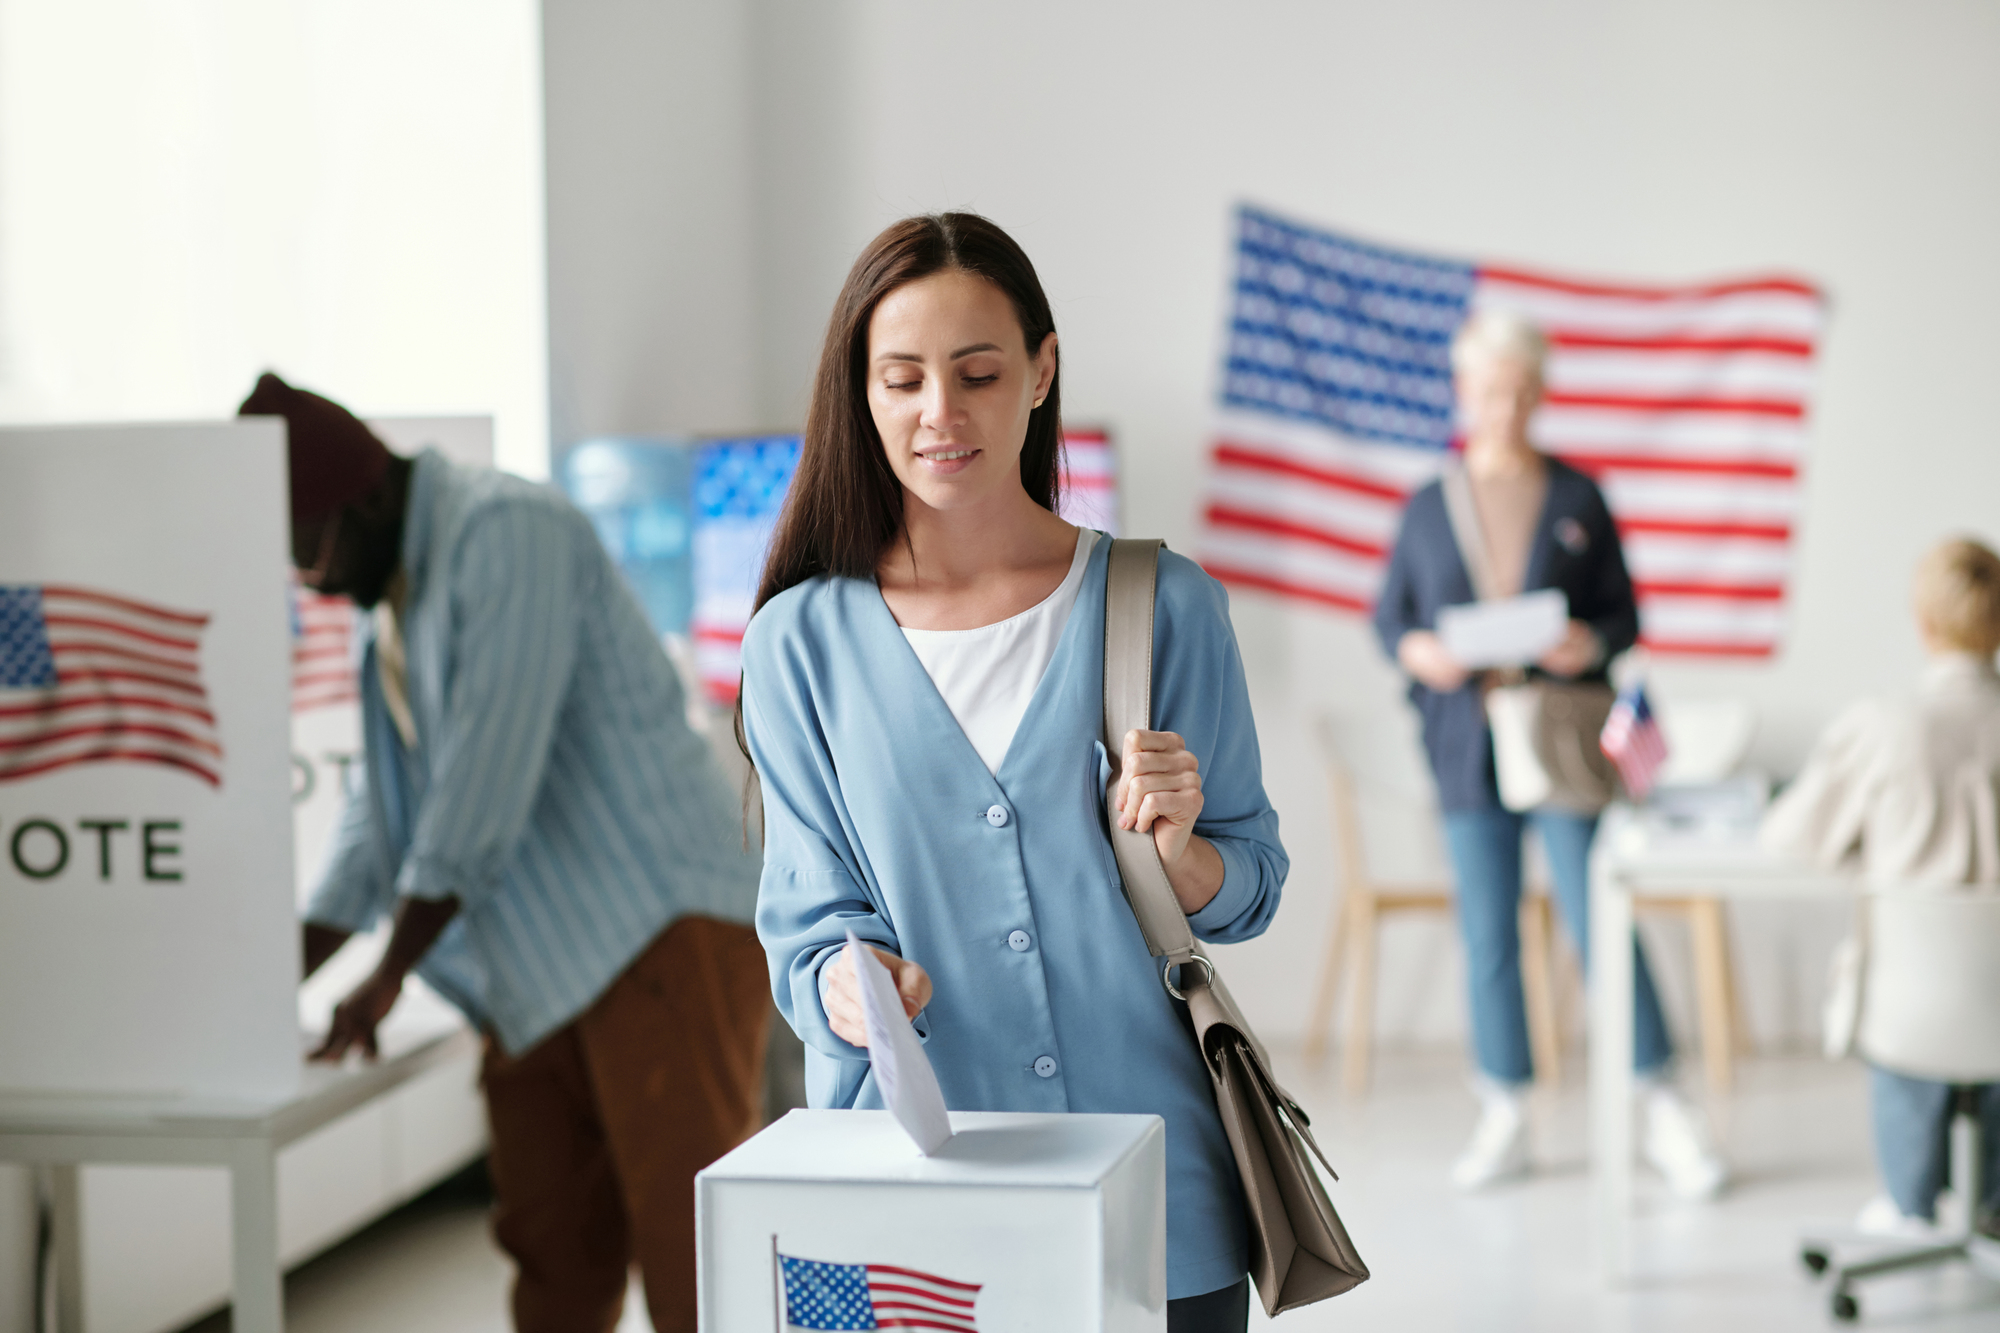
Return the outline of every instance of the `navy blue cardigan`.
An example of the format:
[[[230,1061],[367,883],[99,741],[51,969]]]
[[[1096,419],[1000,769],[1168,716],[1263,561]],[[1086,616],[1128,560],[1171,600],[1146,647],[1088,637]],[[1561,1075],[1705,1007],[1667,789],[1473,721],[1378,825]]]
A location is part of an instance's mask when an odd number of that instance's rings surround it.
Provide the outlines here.
[[[1605,645],[1605,662],[1636,642],[1638,627],[1636,602],[1615,526],[1599,489],[1585,474],[1550,458],[1548,492],[1531,544],[1523,591],[1558,588],[1568,596],[1571,617],[1589,624]],[[1475,600],[1469,575],[1454,540],[1440,483],[1434,482],[1416,493],[1406,508],[1374,615],[1376,631],[1391,660],[1406,631],[1434,628],[1439,609]],[[1498,807],[1491,740],[1476,682],[1449,693],[1438,693],[1413,680],[1408,695],[1421,715],[1424,742],[1445,811]],[[1580,680],[1608,680],[1603,665]]]

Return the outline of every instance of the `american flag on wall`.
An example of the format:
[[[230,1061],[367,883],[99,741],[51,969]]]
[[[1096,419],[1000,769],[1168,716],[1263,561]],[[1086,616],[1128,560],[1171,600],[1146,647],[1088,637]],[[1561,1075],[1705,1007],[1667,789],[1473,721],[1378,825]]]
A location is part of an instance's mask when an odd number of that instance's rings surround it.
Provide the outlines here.
[[[900,1266],[829,1263],[779,1255],[786,1329],[811,1331],[907,1328],[943,1330],[947,1333],[978,1333],[974,1313],[979,1286]]]
[[[709,699],[720,704],[734,703],[741,674],[741,641],[751,616],[764,559],[798,461],[801,440],[796,435],[710,442],[702,447],[694,484],[694,610],[690,629],[698,672]],[[1117,535],[1118,513],[1116,459],[1109,433],[1100,427],[1065,431],[1060,510],[1065,519]]]
[[[78,764],[120,761],[161,765],[181,770],[219,788],[224,755],[200,670],[201,637],[210,617],[98,590],[54,584],[0,586],[0,781],[25,779]]]
[[[345,598],[326,596],[295,585],[292,597],[293,652],[291,710],[295,714],[359,701],[353,656],[355,606]]]
[[[1781,640],[1815,350],[1824,317],[1824,297],[1811,284],[1778,275],[1679,287],[1608,283],[1387,249],[1245,208],[1239,212],[1236,283],[1206,507],[1202,562],[1220,580],[1356,613],[1370,610],[1405,501],[1437,473],[1455,439],[1449,341],[1470,311],[1497,306],[1531,317],[1550,338],[1546,396],[1530,430],[1539,446],[1597,479],[1617,522],[1640,602],[1643,643],[1658,653],[1767,657]]]

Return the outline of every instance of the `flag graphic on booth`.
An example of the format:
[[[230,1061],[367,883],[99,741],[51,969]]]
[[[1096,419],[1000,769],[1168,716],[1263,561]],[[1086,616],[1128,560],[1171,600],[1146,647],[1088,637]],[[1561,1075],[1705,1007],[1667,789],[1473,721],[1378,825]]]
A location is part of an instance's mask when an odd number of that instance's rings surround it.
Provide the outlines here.
[[[1530,430],[1540,448],[1591,475],[1605,491],[1641,604],[1642,641],[1657,652],[1752,657],[1770,655],[1781,641],[1813,369],[1825,302],[1815,286],[1786,275],[1681,286],[1609,283],[1496,264],[1477,264],[1373,245],[1248,208],[1239,211],[1234,293],[1204,516],[1202,563],[1221,581],[1362,614],[1370,610],[1405,501],[1440,470],[1456,440],[1449,340],[1470,312],[1488,307],[1519,311],[1548,334],[1547,394]]]
[[[953,1280],[905,1267],[875,1264],[842,1264],[802,1259],[778,1254],[777,1261],[782,1280],[786,1330],[857,1330],[905,1328],[944,1330],[948,1333],[977,1333],[974,1309],[980,1285]]]
[[[199,665],[201,637],[210,617],[103,591],[52,585],[0,585],[0,781],[25,779],[87,762],[134,762],[172,767],[220,787],[223,751]]]
[[[293,636],[291,712],[297,713],[358,702],[359,694],[353,652],[357,610],[349,599],[318,593],[300,586],[292,587],[292,626]]]

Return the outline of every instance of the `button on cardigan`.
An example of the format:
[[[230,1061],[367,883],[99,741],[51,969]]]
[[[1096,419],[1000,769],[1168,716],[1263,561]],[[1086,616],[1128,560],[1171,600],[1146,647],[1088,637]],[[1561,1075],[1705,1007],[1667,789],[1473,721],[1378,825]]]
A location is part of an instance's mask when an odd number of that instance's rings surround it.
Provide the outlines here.
[[[1248,1269],[1240,1187],[1205,1069],[1123,897],[1105,823],[1101,731],[1104,588],[1109,542],[1099,542],[1056,652],[998,772],[989,772],[924,671],[871,580],[819,577],[776,596],[755,617],[744,642],[745,726],[765,800],[765,858],[757,918],[780,1008],[807,1045],[808,1092],[814,1107],[881,1107],[864,1052],[833,1035],[821,1004],[821,975],[850,927],[863,939],[926,967],[936,990],[916,1024],[952,1109],[1161,1114],[1168,1126],[1168,1294],[1175,1299],[1233,1285]],[[1226,869],[1221,891],[1189,921],[1200,939],[1233,943],[1260,935],[1277,909],[1288,862],[1266,794],[1245,679],[1222,588],[1189,560],[1163,552],[1156,600],[1154,726],[1179,732],[1200,762],[1206,804],[1195,831],[1215,844]]]

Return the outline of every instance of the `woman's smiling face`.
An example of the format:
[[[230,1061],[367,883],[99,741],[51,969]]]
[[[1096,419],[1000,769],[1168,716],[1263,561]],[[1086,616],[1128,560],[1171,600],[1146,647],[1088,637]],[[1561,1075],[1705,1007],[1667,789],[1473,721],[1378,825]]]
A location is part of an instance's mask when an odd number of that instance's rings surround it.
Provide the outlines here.
[[[934,509],[948,510],[986,501],[1008,486],[1020,488],[1020,458],[1032,409],[1047,392],[1055,371],[1055,334],[1049,334],[1039,349],[1027,349],[1020,320],[1004,291],[986,279],[961,270],[944,270],[894,289],[876,307],[869,324],[868,404],[890,465],[907,492]]]

